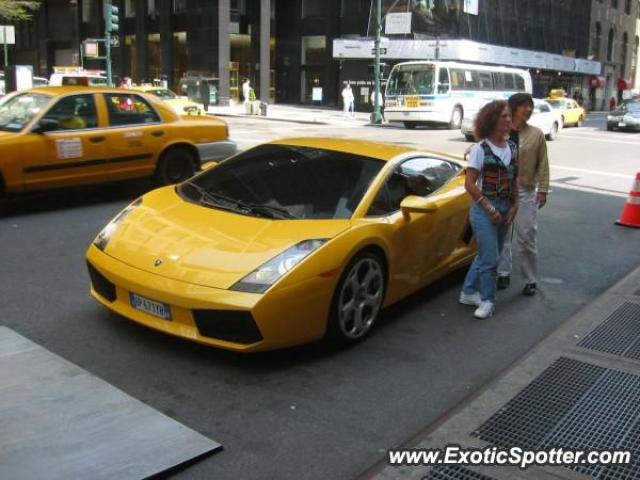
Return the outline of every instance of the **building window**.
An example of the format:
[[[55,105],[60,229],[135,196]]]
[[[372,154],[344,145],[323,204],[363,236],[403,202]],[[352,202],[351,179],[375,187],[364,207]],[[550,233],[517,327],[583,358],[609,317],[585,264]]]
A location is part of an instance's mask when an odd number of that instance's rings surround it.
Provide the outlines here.
[[[613,28],[611,28],[609,32],[608,38],[607,51],[607,61],[612,61],[613,56],[614,44],[613,46],[615,34]]]
[[[632,82],[634,82],[634,87],[636,87],[635,81],[636,73],[638,58],[638,52],[640,41],[640,37],[636,36],[635,39],[635,44],[632,53],[631,72]]]
[[[600,48],[601,42],[602,30],[600,22],[596,22],[595,27],[595,36],[593,46],[593,50],[592,52],[595,59],[598,59],[600,56]]]
[[[625,14],[630,15],[631,11],[631,0],[625,0],[625,5],[624,10]]]
[[[92,7],[94,3],[93,0],[83,0],[81,5],[82,11],[82,21],[83,23],[87,23],[91,22],[93,11],[92,12]]]
[[[628,49],[628,36],[627,32],[624,32],[623,37],[621,56],[621,77],[623,77],[624,78],[626,71],[627,47]]]
[[[302,18],[314,17],[318,17],[323,16],[326,8],[326,2],[323,0],[302,0]]]
[[[314,89],[316,89],[316,98],[325,98],[327,86],[325,85],[326,43],[326,36],[303,36],[301,42],[301,101],[304,103],[311,103],[314,98]]]
[[[135,17],[135,5],[136,1],[134,0],[125,0],[124,4],[125,16],[126,18],[130,18]]]
[[[147,12],[148,16],[152,18],[152,19],[157,18],[159,14],[158,3],[160,3],[155,0],[147,0]]]
[[[618,7],[618,0],[611,0],[611,7],[615,9],[619,8]]]
[[[173,13],[182,13],[186,11],[187,9],[187,0],[173,0]]]

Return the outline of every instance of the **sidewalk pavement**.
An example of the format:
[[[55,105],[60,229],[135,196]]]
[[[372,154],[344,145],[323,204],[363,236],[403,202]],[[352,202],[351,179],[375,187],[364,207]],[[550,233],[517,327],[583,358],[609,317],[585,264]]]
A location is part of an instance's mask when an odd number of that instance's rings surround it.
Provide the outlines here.
[[[250,119],[279,121],[308,124],[336,124],[365,125],[369,124],[370,113],[366,112],[357,112],[352,116],[348,114],[346,115],[340,110],[333,108],[313,106],[277,104],[269,104],[267,107],[267,116],[247,114],[244,104],[224,106],[209,106],[208,113],[222,117],[244,117]]]
[[[358,479],[392,480],[402,479],[445,480],[512,480],[605,479],[628,480],[640,479],[640,267],[594,301],[584,307],[542,341],[498,378],[413,437],[399,449],[442,449],[447,445],[458,445],[464,448],[518,447],[528,450],[576,449],[585,450],[627,450],[631,452],[631,463],[616,465],[589,465],[585,463],[560,466],[534,466],[524,469],[513,466],[478,465],[390,466],[386,457],[363,473]]]

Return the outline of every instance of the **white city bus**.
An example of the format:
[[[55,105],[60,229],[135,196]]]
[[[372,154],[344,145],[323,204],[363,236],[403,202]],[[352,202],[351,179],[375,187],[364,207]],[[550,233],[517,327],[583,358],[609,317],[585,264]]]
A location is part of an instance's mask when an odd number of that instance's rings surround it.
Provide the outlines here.
[[[450,128],[459,129],[464,116],[475,114],[486,102],[496,99],[506,99],[516,92],[532,93],[531,76],[527,70],[505,67],[441,61],[416,61],[399,63],[393,67],[388,80],[385,93],[385,120],[392,122],[403,122],[406,128],[411,128],[424,123],[448,124]]]

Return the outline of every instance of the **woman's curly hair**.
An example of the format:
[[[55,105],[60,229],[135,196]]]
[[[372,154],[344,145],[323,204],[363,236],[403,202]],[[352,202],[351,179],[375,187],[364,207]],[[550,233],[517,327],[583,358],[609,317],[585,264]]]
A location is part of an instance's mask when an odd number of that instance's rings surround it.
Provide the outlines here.
[[[474,129],[473,133],[476,140],[479,141],[488,137],[493,132],[504,109],[508,107],[508,102],[504,100],[494,100],[483,106],[476,116],[474,123]]]

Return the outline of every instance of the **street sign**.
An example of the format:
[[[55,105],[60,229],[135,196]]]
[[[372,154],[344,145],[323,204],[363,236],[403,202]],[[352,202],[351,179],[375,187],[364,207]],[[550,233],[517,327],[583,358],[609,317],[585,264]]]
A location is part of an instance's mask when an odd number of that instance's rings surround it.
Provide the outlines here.
[[[119,36],[117,35],[112,35],[110,39],[110,43],[111,47],[116,48],[120,47],[120,43]]]
[[[94,58],[99,56],[99,43],[96,41],[85,41],[84,44],[84,56],[87,57],[92,57]]]
[[[384,55],[387,54],[387,48],[380,48],[380,55]],[[375,48],[372,48],[371,52],[373,56],[376,52]]]
[[[0,43],[5,44],[11,44],[11,45],[15,44],[15,27],[11,25],[5,26],[0,26]]]

